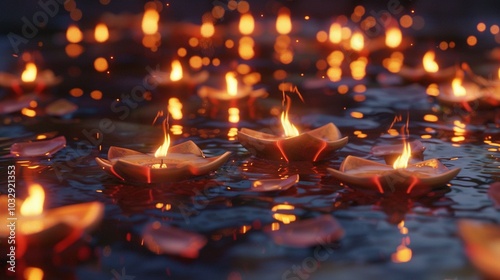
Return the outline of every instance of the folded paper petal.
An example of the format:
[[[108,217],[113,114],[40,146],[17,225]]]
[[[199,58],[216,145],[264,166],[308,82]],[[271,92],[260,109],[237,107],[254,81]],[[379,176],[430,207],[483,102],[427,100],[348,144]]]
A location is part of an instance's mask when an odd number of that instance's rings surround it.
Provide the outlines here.
[[[52,156],[52,155],[66,146],[66,140],[64,136],[60,136],[49,140],[44,140],[29,142],[14,143],[10,148],[10,152],[13,156],[20,157],[35,157]]]

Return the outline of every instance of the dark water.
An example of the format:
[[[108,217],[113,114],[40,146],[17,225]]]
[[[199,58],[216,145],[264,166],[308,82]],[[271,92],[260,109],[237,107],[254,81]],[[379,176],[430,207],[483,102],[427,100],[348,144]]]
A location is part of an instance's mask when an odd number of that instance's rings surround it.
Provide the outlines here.
[[[113,145],[147,152],[155,150],[162,138],[161,128],[144,121],[122,122],[114,121],[115,129],[110,133],[103,134],[98,147],[83,132],[98,127],[99,118],[56,119],[47,117],[23,118],[1,128],[3,154],[7,152],[15,134],[27,139],[43,132],[56,131],[68,139],[68,146],[50,159],[19,161],[5,158],[1,160],[2,175],[6,173],[6,165],[17,164],[18,196],[25,197],[27,182],[34,181],[43,185],[47,194],[46,208],[87,201],[101,201],[106,205],[105,216],[98,228],[61,255],[49,255],[47,249],[32,249],[20,265],[41,267],[49,279],[113,279],[127,275],[142,279],[299,279],[464,279],[478,279],[479,275],[466,258],[463,245],[457,234],[456,220],[464,218],[500,223],[500,217],[485,193],[489,185],[498,175],[498,146],[485,143],[486,138],[497,144],[499,130],[489,116],[495,113],[487,111],[464,114],[444,115],[439,106],[426,96],[424,87],[412,85],[394,89],[369,88],[365,93],[366,101],[356,102],[343,95],[326,95],[321,92],[311,91],[305,95],[306,100],[323,100],[323,104],[334,104],[342,109],[318,105],[313,108],[299,108],[295,120],[303,130],[319,126],[333,121],[351,142],[329,160],[316,163],[296,163],[274,162],[253,157],[236,141],[227,136],[230,126],[223,118],[209,119],[187,111],[198,106],[194,97],[184,100],[187,109],[185,120],[172,122],[182,126],[183,135],[172,135],[174,143],[193,139],[209,157],[227,151],[233,152],[230,160],[215,173],[189,180],[161,185],[131,185],[104,174],[95,163],[94,156],[105,157],[109,146]],[[449,168],[462,167],[460,174],[450,182],[443,195],[410,200],[398,197],[371,197],[345,189],[325,171],[327,167],[337,168],[348,154],[381,161],[368,153],[374,144],[400,143],[400,136],[390,136],[387,132],[396,114],[406,117],[408,111],[410,118],[410,138],[421,140],[427,148],[425,158],[438,158]],[[272,207],[286,202],[296,208],[279,213],[296,216],[297,221],[330,212],[345,229],[346,235],[340,242],[304,249],[298,249],[277,245],[261,229],[274,222]],[[160,221],[165,224],[200,233],[209,240],[197,259],[190,260],[168,255],[155,255],[141,245],[141,232],[146,223]],[[300,182],[289,190],[271,194],[257,194],[249,192],[250,180],[277,177],[300,174]],[[243,115],[238,126],[259,129],[277,129],[277,118],[267,117],[252,121]],[[412,252],[411,261],[404,263],[393,263],[392,257],[404,237],[410,240],[408,247]],[[136,119],[148,119],[158,106],[149,105],[142,111],[138,111]],[[259,102],[262,113],[280,102],[276,100]],[[435,123],[422,119],[427,113],[439,117]],[[363,119],[351,118],[351,111],[363,112]],[[397,225],[403,221],[408,233],[403,235]],[[399,130],[405,121],[395,123],[393,129]],[[169,210],[156,208],[158,204],[171,206]],[[456,143],[457,134],[466,136]],[[430,139],[421,139],[420,135],[429,135]],[[3,175],[2,186],[6,186]]]

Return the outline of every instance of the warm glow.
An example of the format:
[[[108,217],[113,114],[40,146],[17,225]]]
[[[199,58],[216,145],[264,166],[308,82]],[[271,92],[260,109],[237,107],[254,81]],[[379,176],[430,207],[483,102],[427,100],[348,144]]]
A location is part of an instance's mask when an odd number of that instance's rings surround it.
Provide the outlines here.
[[[145,11],[144,14],[142,21],[142,29],[144,33],[144,34],[151,35],[155,34],[158,30],[158,22],[160,17],[158,12],[155,8],[150,8]]]
[[[80,29],[75,25],[70,25],[67,30],[66,35],[67,40],[71,43],[78,43],[83,40],[83,35]]]
[[[292,24],[289,10],[286,8],[280,8],[276,23],[276,29],[279,34],[285,35],[291,32],[292,28]]]
[[[174,97],[173,97],[168,100],[168,110],[170,114],[174,120],[181,120],[183,116],[182,111],[183,106],[179,99]]]
[[[43,205],[45,198],[45,194],[43,188],[38,184],[33,184],[29,186],[28,191],[29,196],[25,200],[20,208],[20,212],[22,216],[34,216],[42,214],[43,210]]]
[[[288,214],[274,213],[273,216],[273,218],[284,223],[284,224],[288,224],[292,222],[296,221],[296,216],[293,214]]]
[[[500,79],[500,67],[497,72],[498,79]]]
[[[330,26],[329,33],[329,41],[336,44],[341,42],[342,38],[342,26],[338,23],[334,23]]]
[[[164,141],[162,145],[157,149],[154,155],[157,158],[162,157],[166,157],[167,155],[170,144],[170,136],[167,131],[166,126],[166,121],[163,122]],[[163,167],[161,164],[160,167]]]
[[[290,122],[288,114],[291,106],[291,98],[288,96],[286,96],[286,105],[285,109],[281,114],[281,121],[284,131],[286,137],[291,137],[298,136],[299,132],[297,128]]]
[[[241,34],[246,35],[253,33],[255,24],[253,16],[250,14],[243,14],[240,19],[239,26],[239,30]]]
[[[339,67],[329,67],[327,71],[327,75],[330,80],[330,81],[335,82],[340,81],[342,77],[342,69]]]
[[[28,267],[24,270],[23,274],[24,278],[22,279],[31,280],[42,280],[44,275],[44,273],[42,269],[35,267]]]
[[[236,78],[235,73],[231,72],[228,72],[225,77],[226,81],[226,88],[228,95],[232,96],[236,96],[237,95],[238,87],[238,82]]]
[[[94,36],[96,41],[101,43],[107,41],[109,37],[109,33],[108,28],[105,23],[99,23],[95,28]]]
[[[28,62],[25,69],[22,73],[21,78],[23,82],[31,82],[35,81],[37,74],[37,69],[36,65],[32,62]]]
[[[466,94],[466,90],[462,85],[462,79],[457,77],[453,79],[452,84],[452,88],[454,96],[465,96]]]
[[[350,45],[353,50],[357,51],[361,51],[364,47],[364,37],[362,33],[360,32],[355,32],[352,36],[350,41]]]
[[[356,80],[361,80],[365,77],[366,73],[366,69],[367,63],[368,61],[366,57],[361,57],[356,60],[352,62],[351,62],[350,66],[351,72],[351,76]]]
[[[404,59],[404,55],[400,52],[394,52],[390,57],[383,60],[383,66],[392,73],[398,73],[402,67]]]
[[[405,263],[410,261],[412,257],[412,251],[411,249],[407,247],[406,243],[407,237],[403,239],[401,245],[398,246],[395,253],[392,254],[392,261],[396,263]]]
[[[170,81],[178,81],[182,79],[183,77],[183,71],[182,66],[179,60],[173,60],[171,63]]]
[[[239,109],[234,107],[232,107],[228,109],[228,115],[229,113],[228,121],[231,123],[238,123],[240,119],[239,113],[240,113]]]
[[[423,57],[423,66],[426,72],[434,73],[438,71],[439,70],[439,66],[435,61],[435,55],[434,51],[427,51]]]
[[[438,85],[434,83],[432,83],[427,87],[426,92],[429,96],[438,96],[440,92]]]
[[[215,32],[215,28],[212,22],[208,21],[209,22],[204,22],[201,26],[201,27],[200,31],[202,36],[206,38],[209,38],[213,36]]]
[[[385,42],[387,46],[391,48],[395,48],[399,46],[401,44],[402,40],[402,34],[400,29],[396,27],[391,27],[386,31],[386,35]]]
[[[23,108],[21,111],[22,114],[29,117],[35,117],[36,115],[36,111],[32,109],[27,108]]]
[[[411,146],[409,142],[406,142],[405,138],[403,141],[403,153],[399,156],[398,157],[394,163],[393,166],[394,169],[399,169],[406,168],[411,157]]]
[[[99,72],[103,72],[107,70],[108,68],[108,63],[106,59],[102,57],[99,57],[95,59],[94,64],[94,68]]]
[[[249,36],[243,36],[239,41],[239,43],[238,52],[241,58],[245,60],[249,60],[254,57],[255,53],[253,48],[255,43],[253,39]]]

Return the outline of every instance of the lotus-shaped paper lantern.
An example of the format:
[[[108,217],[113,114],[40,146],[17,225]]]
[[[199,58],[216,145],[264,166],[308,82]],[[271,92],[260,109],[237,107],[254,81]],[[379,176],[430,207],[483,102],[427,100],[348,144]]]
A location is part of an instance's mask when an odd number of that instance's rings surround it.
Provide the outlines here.
[[[247,97],[251,99],[268,96],[266,90],[262,88],[254,90],[253,87],[245,85],[239,85],[234,73],[228,72],[225,77],[226,79],[226,89],[221,90],[207,86],[202,86],[198,91],[198,95],[202,98],[210,100],[212,103],[216,104],[220,101],[226,101],[237,100],[242,99]]]
[[[42,187],[37,184],[29,185],[29,195],[25,201],[16,200],[16,204],[20,205],[20,209],[18,215],[13,215],[16,209],[9,209],[7,213],[1,212],[0,216],[3,220],[12,221],[12,217],[17,217],[15,228],[18,234],[29,244],[40,246],[44,245],[51,246],[58,243],[58,246],[68,245],[80,238],[83,233],[92,229],[99,223],[103,216],[104,212],[104,205],[99,202],[89,202],[64,206],[47,210],[43,210],[43,205],[45,197],[45,193]],[[8,238],[10,229],[7,226],[0,228],[0,239]],[[7,202],[11,205],[12,201],[7,199],[7,196],[2,196],[0,199],[4,201],[3,205],[7,206]]]
[[[10,151],[10,155],[17,157],[50,157],[58,151],[62,149],[66,146],[66,139],[64,136],[60,136],[49,140],[42,140],[30,142],[23,142],[15,143],[11,146]]]
[[[488,224],[471,220],[460,220],[458,224],[459,233],[461,237],[465,242],[466,252],[470,260],[486,277],[485,279],[500,279],[500,268],[499,264],[500,256],[500,225]]]
[[[422,81],[433,82],[441,82],[448,81],[452,80],[456,73],[458,69],[454,66],[442,69],[441,70],[439,66],[435,60],[435,52],[431,51],[427,51],[424,55],[422,59],[422,66],[413,68],[405,66],[402,67],[398,73],[402,77],[407,80],[412,81],[418,82]]]
[[[185,71],[181,64],[179,60],[173,60],[171,63],[171,68],[170,72],[157,71],[151,72],[151,78],[155,79],[160,85],[170,85],[179,84],[196,85],[204,82],[208,79],[209,75],[208,71],[204,70],[199,72],[195,74],[190,74],[189,72]]]
[[[28,62],[25,68],[20,77],[9,73],[0,73],[0,86],[12,88],[16,93],[20,94],[24,92],[32,91],[36,92],[40,92],[46,88],[51,87],[60,83],[62,79],[60,77],[56,77],[52,71],[47,69],[48,70],[38,71],[36,65],[32,62]]]
[[[348,156],[342,163],[339,170],[328,168],[327,171],[333,176],[345,184],[352,188],[373,193],[385,194],[400,193],[413,197],[422,196],[430,192],[437,187],[443,186],[460,172],[460,167],[450,170],[437,159],[432,159],[407,165],[403,167],[395,167],[353,156]]]
[[[206,158],[200,148],[193,141],[188,141],[168,148],[167,156],[156,156],[142,153],[129,149],[111,146],[108,152],[108,159],[96,158],[97,163],[108,173],[122,180],[126,181],[144,183],[156,183],[176,181],[199,175],[203,175],[216,170],[227,161],[231,153],[227,152],[219,156],[210,158]]]
[[[284,137],[257,131],[243,127],[238,133],[238,139],[241,144],[254,155],[258,157],[275,160],[298,161],[317,161],[325,158],[335,151],[346,145],[348,141],[348,137],[341,137],[341,133],[333,123],[329,123],[321,127],[290,137]]]

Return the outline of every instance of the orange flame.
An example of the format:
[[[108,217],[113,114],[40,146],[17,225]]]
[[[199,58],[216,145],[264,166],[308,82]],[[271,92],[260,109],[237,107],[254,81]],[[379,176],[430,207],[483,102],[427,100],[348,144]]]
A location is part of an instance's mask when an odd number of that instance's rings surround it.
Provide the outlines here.
[[[26,216],[34,216],[39,215],[43,213],[43,206],[45,198],[45,194],[43,188],[38,184],[33,184],[29,186],[28,191],[29,195],[23,203],[20,209],[21,215]]]
[[[66,32],[66,36],[67,40],[71,43],[78,43],[83,40],[83,35],[80,29],[75,25],[70,25],[67,30]]]
[[[206,38],[209,38],[213,36],[215,32],[215,28],[213,23],[209,21],[202,23],[202,25],[200,31],[201,35]]]
[[[350,41],[350,45],[352,49],[356,51],[360,51],[363,50],[364,46],[364,37],[362,33],[360,32],[355,32],[352,36]]]
[[[238,82],[236,78],[236,76],[234,72],[229,72],[225,75],[226,83],[226,88],[228,95],[232,96],[236,96],[238,91]]]
[[[500,69],[499,67],[497,75],[500,80]]]
[[[411,152],[411,147],[410,143],[406,141],[409,133],[408,128],[408,122],[407,124],[403,126],[401,130],[401,134],[403,135],[403,151],[402,153],[396,160],[393,164],[393,168],[396,169],[402,169],[407,168],[409,161],[410,160],[412,151]]]
[[[424,56],[423,57],[423,66],[425,71],[427,72],[434,73],[438,71],[439,71],[439,66],[435,61],[435,54],[433,50],[426,52]]]
[[[387,28],[385,42],[387,46],[391,48],[395,48],[399,46],[401,44],[402,40],[402,34],[400,29],[396,27],[392,27],[388,29]]]
[[[107,26],[103,23],[100,23],[96,25],[94,35],[96,41],[101,43],[107,41],[109,37],[109,31]]]
[[[291,98],[288,96],[283,96],[285,97],[282,103],[286,103],[286,108],[281,114],[281,121],[284,131],[286,137],[291,137],[298,136],[299,132],[297,128],[290,122],[288,114],[289,111],[291,106]]]
[[[179,60],[173,60],[171,63],[170,81],[178,81],[182,79],[183,77],[183,71],[182,66]]]
[[[253,33],[255,24],[253,16],[250,13],[241,15],[239,23],[239,31],[244,35],[251,35],[249,34]]]
[[[155,34],[158,30],[158,22],[160,17],[158,12],[155,8],[150,8],[145,11],[143,16],[142,23],[142,29],[144,33],[144,34],[151,35]]]
[[[285,35],[291,32],[292,28],[292,24],[290,16],[290,11],[286,8],[281,8],[279,11],[276,23],[276,29],[279,34]]]
[[[462,84],[462,79],[458,77],[454,78],[451,85],[452,85],[452,88],[454,96],[465,96],[467,92],[466,91]]]
[[[157,149],[154,155],[157,158],[162,157],[166,157],[170,146],[170,136],[167,131],[166,124],[167,120],[164,120],[163,123],[164,141],[162,145]]]
[[[239,113],[240,113],[239,109],[235,107],[232,107],[228,109],[228,115],[229,113],[228,121],[231,123],[238,123],[240,119]]]
[[[342,38],[342,26],[338,23],[332,23],[329,30],[329,39],[331,43],[337,44],[341,42]]]
[[[21,78],[23,82],[31,82],[35,81],[37,74],[37,69],[36,65],[32,62],[28,62],[26,65],[25,69],[22,73]]]
[[[183,105],[179,99],[175,97],[173,97],[168,100],[168,110],[170,114],[174,120],[181,120],[183,116],[182,110],[183,106]]]

